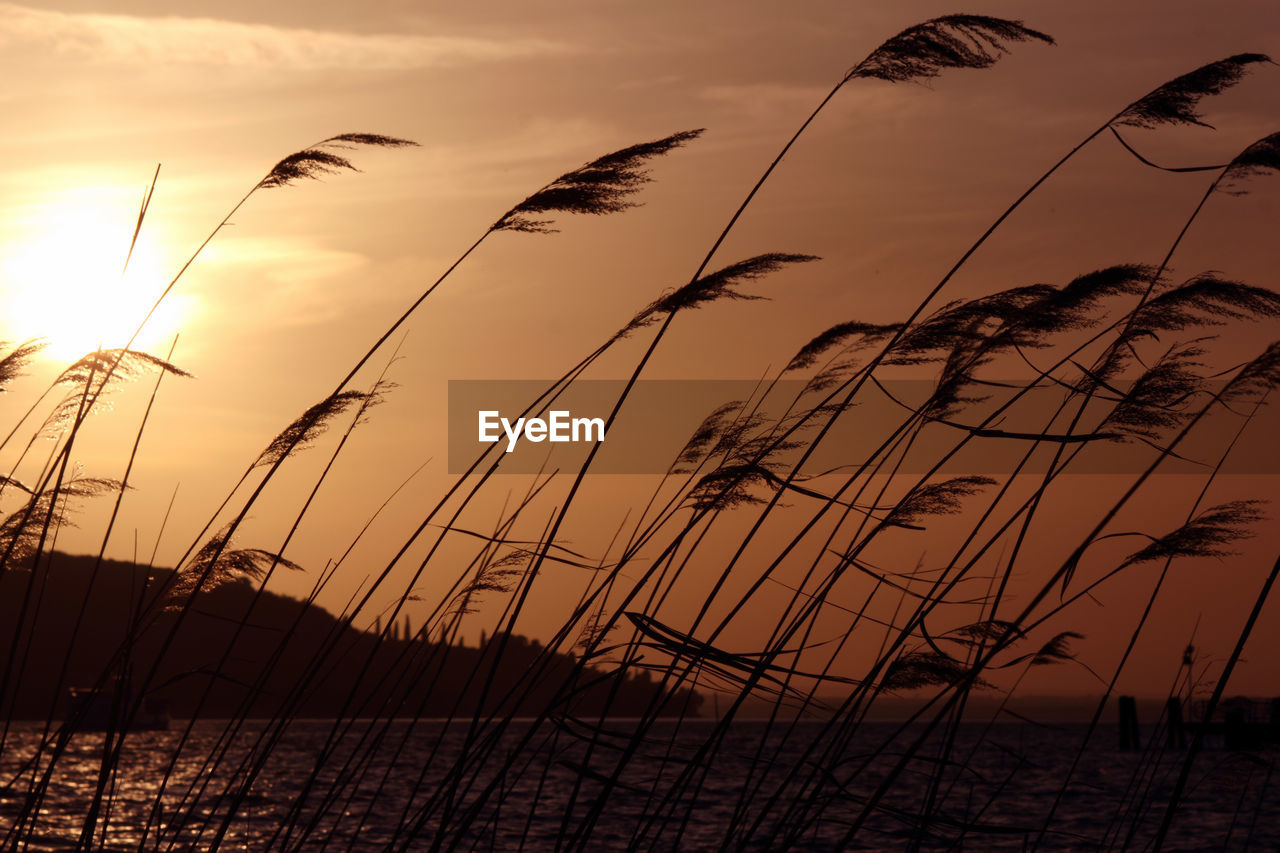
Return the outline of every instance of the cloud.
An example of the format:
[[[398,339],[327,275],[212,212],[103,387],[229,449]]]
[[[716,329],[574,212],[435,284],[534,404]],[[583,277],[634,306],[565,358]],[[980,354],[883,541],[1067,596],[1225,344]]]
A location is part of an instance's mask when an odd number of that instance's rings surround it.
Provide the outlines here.
[[[370,266],[370,258],[360,253],[329,248],[307,238],[235,236],[213,243],[202,257],[202,264],[216,271],[211,281],[224,282],[216,286],[216,292],[199,289],[204,308],[202,314],[229,318],[243,327],[279,329],[321,324],[341,317],[350,310],[352,275]]]
[[[726,105],[738,112],[757,118],[775,118],[778,114],[793,115],[813,108],[821,99],[824,92],[822,86],[803,86],[774,83],[755,83],[738,85],[719,85],[703,87],[697,92],[701,98],[716,103]]]
[[[0,4],[0,46],[27,46],[102,62],[179,63],[293,70],[350,69],[399,70],[454,66],[534,57],[566,52],[567,45],[540,39],[502,39],[465,36],[396,34],[372,35],[244,23],[210,18],[182,17],[144,17],[110,14],[57,12],[10,4]]]

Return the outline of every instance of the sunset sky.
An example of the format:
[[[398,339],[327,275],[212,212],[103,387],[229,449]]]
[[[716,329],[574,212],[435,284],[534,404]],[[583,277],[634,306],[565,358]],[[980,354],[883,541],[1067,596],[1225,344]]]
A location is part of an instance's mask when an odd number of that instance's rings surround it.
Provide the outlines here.
[[[60,369],[100,342],[118,346],[219,220],[283,156],[341,132],[372,132],[414,140],[419,148],[346,151],[360,170],[256,193],[186,272],[138,346],[162,357],[180,332],[173,360],[196,378],[163,380],[107,554],[148,559],[177,488],[156,563],[174,564],[246,468],[279,430],[324,396],[407,305],[511,206],[558,175],[603,153],[686,129],[707,128],[703,137],[655,162],[639,208],[604,218],[558,216],[559,234],[496,233],[415,313],[388,377],[399,386],[356,433],[287,554],[310,570],[271,587],[304,596],[327,560],[340,555],[376,508],[419,466],[427,465],[388,508],[321,601],[339,610],[368,574],[376,574],[449,483],[445,431],[449,379],[554,379],[666,290],[684,284],[761,170],[848,68],[903,27],[957,10],[1015,18],[1056,38],[1057,46],[1022,43],[991,69],[947,72],[927,85],[858,81],[845,88],[796,146],[712,261],[711,269],[766,251],[821,256],[747,286],[770,301],[721,302],[677,319],[645,377],[753,380],[782,368],[801,345],[834,322],[900,320],[1004,208],[1058,158],[1122,107],[1172,77],[1242,51],[1280,55],[1280,8],[1273,2],[991,2],[967,7],[921,2],[408,3],[87,2],[0,3],[0,98],[7,130],[0,139],[0,340],[48,339],[46,354],[5,394],[6,434]],[[1111,263],[1158,263],[1211,178],[1145,168],[1108,136],[1099,138],[1016,213],[943,295],[971,296],[1022,283],[1059,283]],[[1149,639],[1179,650],[1192,630],[1224,656],[1280,545],[1273,526],[1246,543],[1243,561],[1189,563]],[[1277,288],[1280,177],[1269,177],[1243,196],[1216,195],[1173,261],[1175,276],[1212,270]],[[1280,67],[1259,64],[1239,86],[1203,104],[1210,128],[1128,129],[1126,139],[1154,162],[1172,166],[1219,164],[1280,125]],[[120,477],[154,380],[149,375],[113,394],[113,409],[95,415],[75,457],[86,476]],[[333,445],[322,441],[284,470],[237,541],[275,550]],[[597,558],[629,507],[652,483],[600,476],[591,508],[567,536]],[[1094,610],[1070,626],[1097,638],[1091,650],[1103,663],[1126,631],[1098,615],[1123,610],[1120,587],[1110,611]],[[59,549],[96,552],[107,518],[104,507],[85,507],[78,529],[60,534]],[[1199,483],[1181,483],[1144,500],[1148,520],[1185,513]],[[626,378],[648,339],[638,337],[593,369],[594,378]],[[159,163],[159,179],[127,277],[119,276],[141,199]],[[1278,495],[1272,476],[1224,478],[1222,498]],[[1067,515],[1117,487],[1083,476],[1062,504]],[[1274,323],[1231,338],[1229,351],[1242,360],[1278,336]],[[1240,671],[1240,689],[1280,693],[1262,663]],[[1280,641],[1280,603],[1273,603],[1251,649]],[[38,441],[16,475],[34,481],[53,442]],[[528,487],[513,476],[472,524],[489,527],[507,491]],[[1161,693],[1173,669],[1138,676],[1132,690]],[[1065,683],[1037,682],[1039,692],[1089,687],[1090,677],[1074,671]],[[10,467],[34,427],[28,423],[0,458]],[[547,588],[576,599],[583,579],[569,576]],[[392,355],[388,348],[354,384],[366,388]],[[445,588],[425,579],[424,600]]]

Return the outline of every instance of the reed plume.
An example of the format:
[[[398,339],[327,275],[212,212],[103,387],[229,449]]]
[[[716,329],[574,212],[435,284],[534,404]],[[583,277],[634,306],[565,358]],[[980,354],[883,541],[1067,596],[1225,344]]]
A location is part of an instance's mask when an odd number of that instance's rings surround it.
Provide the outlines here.
[[[1172,347],[1138,377],[1104,418],[1098,430],[1112,428],[1118,436],[1134,436],[1156,441],[1162,434],[1179,426],[1192,416],[1190,401],[1204,385],[1202,357],[1207,351],[1197,343],[1183,343]]]
[[[918,486],[897,502],[881,523],[881,527],[905,527],[919,529],[918,522],[928,516],[959,513],[961,509],[963,499],[977,493],[986,487],[997,484],[994,479],[983,475],[967,475]]]
[[[1198,110],[1203,98],[1219,94],[1238,83],[1253,64],[1272,61],[1267,55],[1256,53],[1243,53],[1210,63],[1169,81],[1131,104],[1111,121],[1111,125],[1151,128],[1163,125],[1198,125],[1204,127],[1213,127],[1204,121]]]
[[[623,337],[636,330],[650,325],[681,310],[696,308],[717,300],[761,300],[766,297],[744,293],[736,289],[740,283],[757,279],[788,265],[819,260],[816,256],[790,253],[766,253],[733,264],[703,276],[656,299],[634,316],[615,338]]]
[[[908,28],[885,42],[846,74],[845,81],[856,78],[874,78],[894,82],[905,82],[936,77],[944,70],[958,68],[980,69],[989,67],[1008,51],[1008,44],[1033,40],[1053,44],[1054,40],[1048,35],[1024,26],[1021,22],[981,15],[957,14],[939,17]]]
[[[1246,184],[1251,180],[1280,170],[1280,133],[1273,133],[1253,143],[1238,154],[1227,167],[1217,186],[1222,191],[1237,194],[1247,193]]]
[[[1134,346],[1143,339],[1159,341],[1164,333],[1185,331],[1189,328],[1219,326],[1231,321],[1271,319],[1280,316],[1280,295],[1266,288],[1222,278],[1215,273],[1204,273],[1173,287],[1157,287],[1157,292],[1132,312],[1120,334],[1094,372],[1099,380],[1108,381],[1124,370],[1135,356]]]
[[[1274,342],[1259,355],[1246,364],[1223,391],[1221,397],[1224,402],[1229,405],[1239,399],[1264,399],[1271,390],[1280,386],[1280,342]]]
[[[16,346],[0,359],[0,391],[7,390],[6,386],[21,374],[34,356],[47,346],[46,342],[35,340],[31,340]],[[0,347],[8,345],[0,342]]]
[[[260,581],[277,565],[293,571],[304,571],[301,566],[279,555],[260,548],[230,548],[234,531],[232,524],[228,524],[206,542],[177,574],[167,591],[166,608],[172,610],[186,607],[196,594],[209,591],[219,586],[242,578],[253,581]]]
[[[784,371],[800,370],[813,366],[821,356],[836,347],[843,347],[846,352],[854,348],[863,348],[883,341],[900,331],[901,326],[897,324],[875,324],[856,321],[850,321],[837,324],[814,337],[799,350],[788,364]]]
[[[679,132],[663,138],[630,146],[600,157],[562,175],[510,209],[491,227],[490,231],[517,231],[535,233],[550,233],[558,230],[553,227],[555,220],[534,218],[549,213],[604,215],[621,211],[637,205],[631,198],[650,178],[645,166],[647,162],[697,138],[704,131],[697,129]]]
[[[113,380],[134,378],[142,372],[154,368],[179,377],[192,378],[192,374],[164,359],[142,351],[127,349],[105,349],[86,354],[61,372],[55,381],[58,385],[78,385],[94,380],[99,387]]]
[[[1034,652],[1016,657],[1004,663],[989,665],[994,669],[1008,668],[1019,665],[1040,666],[1053,665],[1068,662],[1081,663],[1071,647],[1071,641],[1085,639],[1085,635],[1075,631],[1064,631],[1055,635]],[[991,639],[1000,639],[998,636]]]
[[[893,692],[915,690],[932,686],[954,685],[973,677],[969,665],[941,651],[905,651],[898,656],[886,667],[879,686],[881,690]],[[991,686],[978,677],[973,682],[976,687]]]
[[[82,419],[92,411],[94,403],[104,394],[108,394],[122,382],[133,380],[146,370],[154,369],[163,373],[185,378],[194,378],[192,374],[167,360],[142,351],[127,349],[105,349],[86,354],[62,371],[54,381],[54,387],[66,386],[70,389],[46,417],[39,433],[50,435],[70,425],[75,428],[74,420]]]
[[[277,162],[255,188],[262,189],[280,188],[304,179],[319,179],[323,176],[345,170],[360,171],[348,158],[326,150],[326,148],[351,148],[358,146],[397,148],[418,145],[412,141],[378,134],[362,133],[347,133],[331,137],[315,145],[289,155]]]
[[[486,592],[503,593],[510,592],[517,581],[527,570],[527,565],[537,554],[526,549],[516,549],[499,558],[487,560],[477,571],[472,579],[456,595],[451,612],[457,616],[477,612],[477,596]]]
[[[1266,518],[1262,508],[1266,501],[1253,499],[1234,501],[1208,508],[1174,531],[1154,539],[1145,547],[1125,558],[1120,567],[1161,560],[1206,557],[1222,558],[1238,553],[1230,545],[1253,535],[1250,528]]]
[[[121,481],[107,478],[75,477],[59,485],[58,489],[49,489],[33,495],[21,506],[4,518],[0,525],[0,553],[7,556],[3,571],[17,568],[31,568],[30,563],[39,553],[51,530],[75,526],[71,514],[76,501],[121,491]],[[31,493],[29,488],[22,486],[24,492]]]
[[[370,406],[378,403],[389,386],[381,382],[373,391],[365,392],[350,390],[333,394],[311,407],[277,435],[255,461],[251,467],[274,465],[296,450],[300,449],[312,442],[327,429],[330,421],[341,414],[353,405],[359,405],[361,414]]]
[[[699,463],[714,453],[724,440],[730,429],[734,428],[744,407],[744,402],[735,400],[722,404],[705,417],[687,441],[670,469],[670,473],[688,473],[695,469]]]

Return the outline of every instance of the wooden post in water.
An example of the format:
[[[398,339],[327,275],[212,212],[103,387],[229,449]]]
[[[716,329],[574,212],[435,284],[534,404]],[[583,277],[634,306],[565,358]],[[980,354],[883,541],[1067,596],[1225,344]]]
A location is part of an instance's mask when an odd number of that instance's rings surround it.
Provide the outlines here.
[[[1166,707],[1168,721],[1167,738],[1167,747],[1181,749],[1186,747],[1185,729],[1181,701],[1176,697],[1171,697],[1167,700]]]
[[[1135,749],[1140,748],[1139,732],[1135,698],[1131,696],[1121,696],[1118,701],[1119,719],[1119,749]]]

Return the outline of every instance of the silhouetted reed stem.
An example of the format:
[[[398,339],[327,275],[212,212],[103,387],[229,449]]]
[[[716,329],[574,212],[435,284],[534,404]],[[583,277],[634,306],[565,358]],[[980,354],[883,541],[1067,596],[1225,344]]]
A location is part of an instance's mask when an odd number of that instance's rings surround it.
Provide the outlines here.
[[[1153,843],[1152,849],[1158,853],[1162,850],[1186,787],[1194,761],[1202,748],[1208,724],[1219,705],[1235,668],[1241,657],[1245,646],[1269,597],[1272,588],[1280,572],[1280,558],[1278,558],[1266,578],[1255,600],[1234,647],[1223,668],[1206,707],[1202,725],[1198,726],[1188,749]]]

